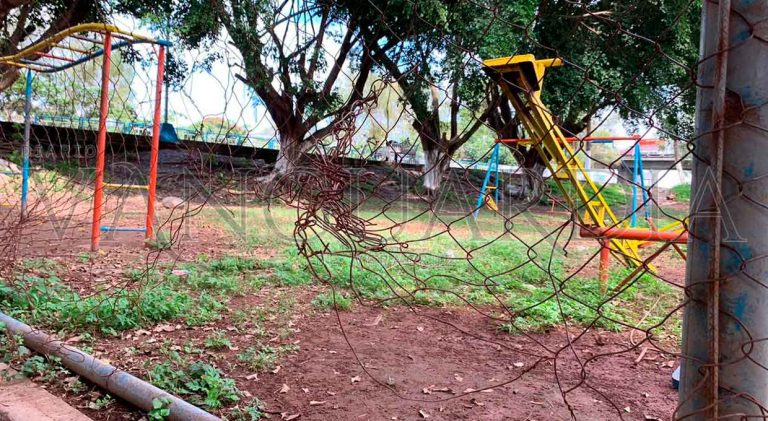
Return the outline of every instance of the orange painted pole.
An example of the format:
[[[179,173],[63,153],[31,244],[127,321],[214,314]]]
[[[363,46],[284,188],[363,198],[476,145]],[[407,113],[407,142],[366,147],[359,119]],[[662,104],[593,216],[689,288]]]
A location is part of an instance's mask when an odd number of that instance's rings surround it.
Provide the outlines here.
[[[112,37],[110,32],[104,33],[103,47],[102,78],[101,83],[100,104],[99,129],[97,139],[96,174],[95,181],[91,238],[91,251],[97,251],[99,247],[101,216],[103,204],[103,183],[104,179],[105,157],[107,126],[107,120],[109,109],[109,88],[110,78]]]
[[[688,240],[688,232],[655,231],[640,229],[612,227],[582,227],[580,230],[581,237],[588,238],[596,238],[619,239],[645,241],[656,241],[669,242],[681,244],[685,244]]]
[[[153,227],[156,197],[159,144],[161,121],[161,111],[164,76],[165,54],[165,46],[161,45],[159,48],[158,59],[158,70],[156,82],[154,112],[149,174],[148,193],[145,232],[145,238],[149,240],[153,237]]]
[[[609,277],[610,251],[609,241],[606,240],[602,242],[601,241],[600,256],[598,274],[599,285],[601,294],[607,292],[608,281]]]

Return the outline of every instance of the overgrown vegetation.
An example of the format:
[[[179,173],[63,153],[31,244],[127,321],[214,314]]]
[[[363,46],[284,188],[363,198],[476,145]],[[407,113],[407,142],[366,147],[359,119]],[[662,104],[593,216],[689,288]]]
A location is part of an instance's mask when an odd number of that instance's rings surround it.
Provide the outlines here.
[[[691,198],[691,185],[687,183],[681,184],[673,187],[670,191],[674,195],[676,201],[685,202],[689,202]]]
[[[0,303],[11,315],[36,326],[68,331],[89,331],[115,335],[122,331],[152,325],[163,321],[183,320],[190,325],[199,325],[218,319],[224,307],[225,297],[250,291],[260,286],[253,272],[256,267],[255,261],[234,257],[226,257],[217,260],[201,261],[183,266],[184,277],[161,268],[146,270],[131,270],[126,273],[127,282],[118,287],[82,295],[61,281],[57,275],[58,267],[56,262],[46,259],[25,261],[22,265],[22,271],[11,279],[0,281]]]

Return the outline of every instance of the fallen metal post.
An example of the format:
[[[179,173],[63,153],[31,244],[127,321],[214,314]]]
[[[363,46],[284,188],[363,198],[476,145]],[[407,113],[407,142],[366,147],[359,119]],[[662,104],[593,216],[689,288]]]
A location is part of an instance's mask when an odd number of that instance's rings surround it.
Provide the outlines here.
[[[166,398],[170,403],[169,407],[170,411],[169,420],[186,421],[221,421],[219,418],[122,370],[99,360],[77,348],[68,345],[50,336],[0,312],[0,323],[4,324],[7,331],[14,335],[21,335],[26,346],[42,354],[59,357],[64,366],[102,388],[112,395],[116,396],[144,411],[148,412],[153,409],[153,400]]]

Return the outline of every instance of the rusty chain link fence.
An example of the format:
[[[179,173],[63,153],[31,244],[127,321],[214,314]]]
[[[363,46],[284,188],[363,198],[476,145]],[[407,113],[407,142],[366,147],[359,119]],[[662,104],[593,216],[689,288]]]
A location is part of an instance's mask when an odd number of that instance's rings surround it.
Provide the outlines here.
[[[277,378],[291,363],[291,355],[331,346],[319,340],[332,330],[349,352],[346,359],[393,402],[372,407],[387,415],[400,405],[419,407],[411,416],[457,419],[675,419],[764,418],[768,398],[767,311],[764,259],[765,186],[760,144],[767,139],[765,122],[768,5],[750,1],[466,1],[452,2],[367,0],[363,2],[195,2],[187,8],[134,9],[119,2],[114,11],[141,28],[162,32],[172,43],[167,102],[180,142],[160,146],[156,235],[148,241],[130,233],[110,232],[98,253],[87,253],[93,188],[92,118],[100,69],[89,65],[40,83],[32,104],[41,109],[33,123],[32,179],[29,214],[19,217],[16,169],[23,117],[23,78],[1,93],[2,103],[2,178],[0,295],[1,311],[35,326],[93,342],[105,357],[220,416],[243,420],[247,394],[263,399],[253,410],[321,419],[333,393],[304,407],[289,400],[288,379],[270,397],[248,370]],[[124,185],[144,181],[151,126],[153,52],[134,52],[111,63],[115,126],[109,129],[108,170]],[[176,385],[160,365],[180,364],[195,345],[220,352],[201,359],[232,378],[235,399],[212,402]],[[167,362],[151,367],[134,353],[121,362],[115,354],[143,335],[165,334]],[[143,217],[144,193],[126,192],[107,204],[107,215],[115,226]],[[396,336],[378,325],[392,317],[392,331],[413,322],[420,339]],[[312,336],[305,331],[320,326],[310,313],[321,310],[333,316]],[[78,156],[61,152],[68,138],[89,152]],[[242,331],[259,339],[254,347],[243,338],[226,338],[228,331]],[[301,322],[263,308],[305,313]],[[20,358],[5,348],[6,360]]]

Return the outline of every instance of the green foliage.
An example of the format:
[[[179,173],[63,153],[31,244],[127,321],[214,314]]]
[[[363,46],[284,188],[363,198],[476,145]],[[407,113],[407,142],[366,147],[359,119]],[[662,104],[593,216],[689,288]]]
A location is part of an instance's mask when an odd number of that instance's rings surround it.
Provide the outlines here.
[[[628,323],[636,316],[635,308],[659,296],[671,296],[671,286],[651,276],[642,276],[631,286],[616,297],[610,291],[630,273],[629,268],[611,272],[608,283],[608,293],[602,294],[597,279],[572,278],[562,281],[553,280],[554,284],[544,285],[510,297],[507,303],[510,309],[516,316],[513,323],[502,324],[501,328],[516,335],[522,331],[531,331],[542,330],[568,322],[585,326],[589,325],[616,331],[621,330],[621,322]],[[655,324],[658,316],[664,317],[666,313],[663,306],[657,309],[657,314],[648,314]]]
[[[561,117],[563,126],[576,133],[586,126],[587,119],[598,111],[621,103],[617,110],[628,121],[647,118],[642,112],[653,110],[665,129],[683,138],[690,137],[695,91],[689,88],[691,76],[688,69],[695,68],[698,57],[701,3],[676,0],[644,0],[629,2],[610,0],[585,4],[566,2],[555,2],[541,8],[532,34],[538,43],[532,50],[540,57],[549,57],[555,51],[569,62],[570,66],[548,72],[542,100]],[[581,17],[578,25],[571,24],[577,16]],[[606,17],[591,14],[595,12],[610,14]],[[627,34],[617,32],[615,28],[622,28]],[[588,78],[590,83],[582,83]]]
[[[609,205],[613,208],[621,206],[628,203],[632,193],[630,188],[622,184],[616,183],[612,184],[607,184],[603,186],[598,185],[599,192]],[[541,204],[548,204],[552,195],[562,202],[567,203],[565,196],[553,178],[545,180],[545,187],[548,193],[541,196],[540,201]],[[567,180],[563,182],[563,186],[569,197],[576,199],[579,205],[583,202],[578,199],[575,188]],[[587,190],[587,194],[595,195],[595,192]],[[638,188],[638,194],[642,193]]]
[[[671,190],[675,197],[675,200],[682,202],[689,202],[691,197],[691,185],[686,183],[687,184],[681,184],[673,187]]]
[[[187,397],[192,403],[202,405],[211,409],[220,408],[225,405],[234,403],[240,400],[241,394],[233,379],[224,377],[220,371],[209,364],[201,362],[195,362],[182,369],[174,368],[174,364],[170,362],[164,362],[155,366],[148,374],[149,381],[168,392]]]
[[[256,421],[266,417],[264,412],[261,411],[262,404],[258,399],[254,399],[250,404],[242,408],[238,407],[234,408],[227,419],[234,421]]]
[[[331,293],[320,293],[312,300],[311,304],[314,306],[324,310],[333,309],[347,311],[351,309],[352,303],[351,299],[347,295],[334,291]]]
[[[226,335],[225,331],[216,331],[205,340],[205,347],[213,349],[219,349],[232,348],[232,343],[230,339]]]
[[[147,415],[150,421],[160,421],[164,420],[169,417],[171,412],[170,410],[171,400],[166,397],[162,397],[153,399],[152,404],[152,408]]]
[[[282,345],[278,347],[274,347],[269,345],[259,345],[255,347],[249,347],[237,356],[238,360],[247,364],[248,368],[254,371],[265,371],[272,370],[275,366],[278,359],[287,354],[298,351],[298,347],[294,345]]]
[[[111,334],[161,321],[174,319],[186,314],[192,301],[188,295],[175,290],[166,285],[138,290],[121,289],[114,291],[98,293],[84,298],[64,284],[55,276],[43,277],[26,275],[18,278],[9,283],[0,284],[0,303],[11,309],[10,314],[24,319],[32,325],[49,326],[58,329],[75,330],[91,328]]]

